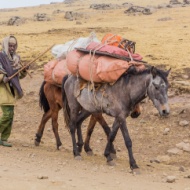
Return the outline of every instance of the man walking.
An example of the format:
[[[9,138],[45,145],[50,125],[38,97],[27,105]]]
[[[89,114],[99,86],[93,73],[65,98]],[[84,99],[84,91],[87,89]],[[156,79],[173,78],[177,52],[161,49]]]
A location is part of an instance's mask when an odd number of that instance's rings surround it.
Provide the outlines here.
[[[25,77],[27,73],[26,70],[21,71],[20,73],[11,79],[8,78],[18,71],[21,67],[20,63],[20,58],[16,53],[17,48],[18,46],[17,39],[13,36],[9,36],[5,38],[4,37],[2,44],[2,50],[0,53],[0,106],[2,110],[2,116],[0,119],[0,130],[1,136],[0,141],[0,145],[8,147],[12,146],[13,145],[7,142],[7,141],[11,133],[13,121],[14,113],[14,106],[16,102],[16,100],[22,98],[23,94],[22,88],[21,88],[19,80],[20,79]]]

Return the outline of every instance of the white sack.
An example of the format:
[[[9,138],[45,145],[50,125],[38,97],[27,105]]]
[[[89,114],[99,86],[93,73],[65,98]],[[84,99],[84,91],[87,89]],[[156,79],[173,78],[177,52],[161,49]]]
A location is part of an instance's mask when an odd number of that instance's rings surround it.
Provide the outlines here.
[[[63,59],[65,59],[68,52],[74,50],[76,48],[86,48],[92,41],[96,42],[100,42],[97,38],[95,34],[93,33],[88,37],[82,37],[75,40],[68,41],[67,43],[63,44],[59,44],[54,46],[51,50],[52,55],[56,58]]]

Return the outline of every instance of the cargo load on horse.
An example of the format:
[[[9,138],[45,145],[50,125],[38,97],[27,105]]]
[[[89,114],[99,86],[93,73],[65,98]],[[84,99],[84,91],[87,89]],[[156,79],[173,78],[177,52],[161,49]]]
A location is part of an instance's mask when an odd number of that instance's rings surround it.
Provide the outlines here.
[[[56,59],[51,61],[44,66],[44,80],[52,84],[60,85],[62,80],[64,76],[71,73],[72,74],[80,77],[87,81],[98,83],[113,83],[117,81],[131,66],[135,67],[137,72],[141,71],[145,69],[142,59],[141,55],[135,52],[135,42],[126,39],[118,35],[108,33],[103,37],[101,42],[97,39],[95,34],[91,33],[90,37],[83,38],[79,38],[75,40],[70,41],[64,44],[54,46],[52,49],[52,53]]]
[[[66,62],[68,70],[74,75],[79,76],[84,79],[88,81],[100,83],[108,82],[109,83],[113,83],[117,81],[121,77],[123,73],[127,72],[128,68],[132,66],[136,68],[137,72],[141,71],[145,69],[145,67],[142,60],[142,56],[136,53],[134,53],[135,49],[134,42],[125,39],[119,36],[115,35],[108,34],[102,39],[102,43],[98,42],[92,42],[85,48],[75,48],[76,50],[71,51],[67,54],[66,58]]]

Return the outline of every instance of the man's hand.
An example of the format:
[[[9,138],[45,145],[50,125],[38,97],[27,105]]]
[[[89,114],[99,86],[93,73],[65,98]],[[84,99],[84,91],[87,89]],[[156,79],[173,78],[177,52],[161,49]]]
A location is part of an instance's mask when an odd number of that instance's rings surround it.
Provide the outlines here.
[[[6,84],[9,80],[10,79],[6,76],[3,77],[3,82]]]
[[[28,66],[24,69],[22,70],[26,72],[30,69],[30,66]]]

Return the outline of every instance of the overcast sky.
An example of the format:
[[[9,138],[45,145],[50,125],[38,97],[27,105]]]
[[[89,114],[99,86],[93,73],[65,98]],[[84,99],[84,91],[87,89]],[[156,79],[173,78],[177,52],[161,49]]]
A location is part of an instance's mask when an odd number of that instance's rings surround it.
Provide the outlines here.
[[[49,4],[51,2],[63,2],[63,0],[0,0],[0,9],[3,8],[11,8],[22,7],[33,6],[43,4]]]

